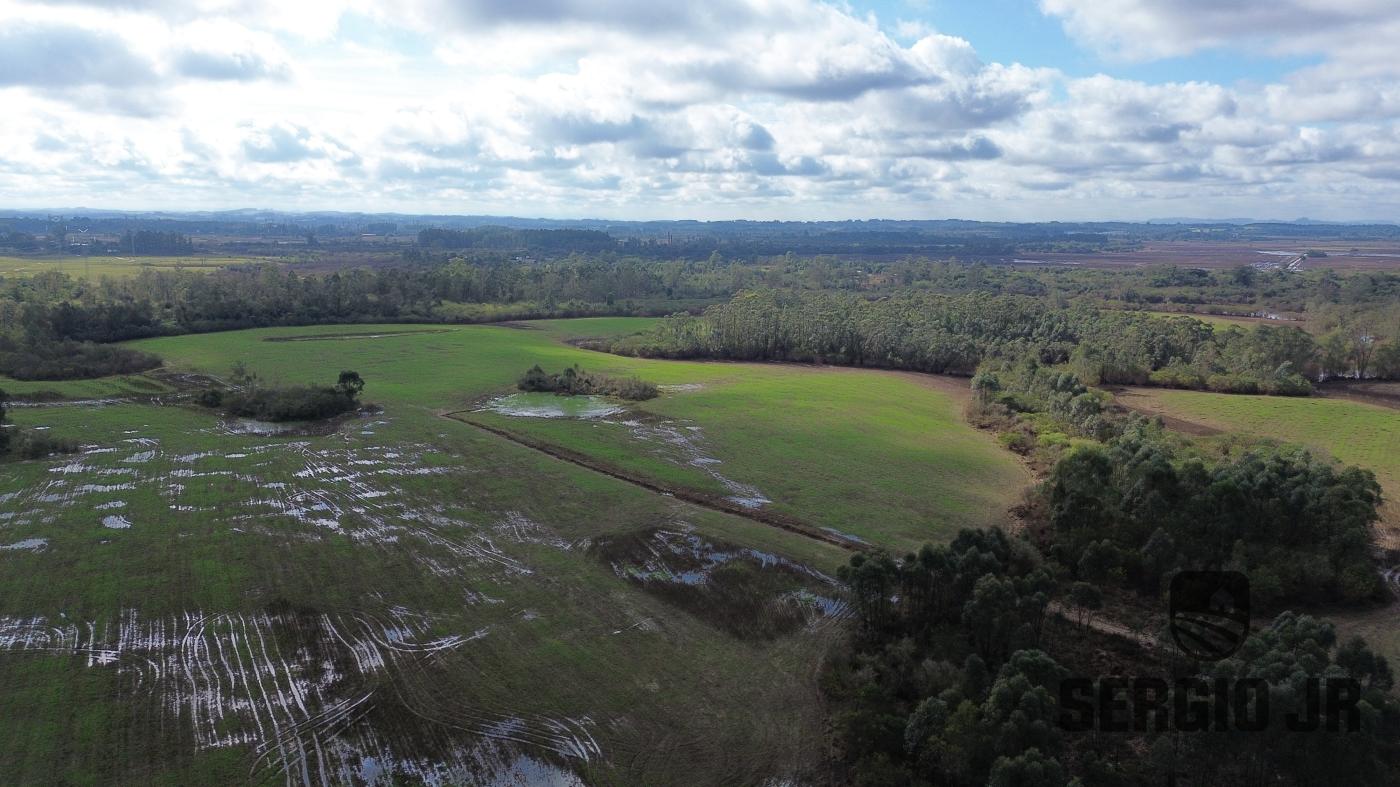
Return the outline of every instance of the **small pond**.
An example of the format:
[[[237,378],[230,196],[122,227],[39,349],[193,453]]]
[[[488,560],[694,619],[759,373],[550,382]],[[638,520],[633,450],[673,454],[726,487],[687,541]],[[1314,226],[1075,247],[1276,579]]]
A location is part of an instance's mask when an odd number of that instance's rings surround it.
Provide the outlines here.
[[[520,392],[497,397],[487,402],[482,409],[508,416],[545,418],[570,418],[587,419],[600,418],[624,412],[624,408],[603,396],[565,396],[540,392]]]

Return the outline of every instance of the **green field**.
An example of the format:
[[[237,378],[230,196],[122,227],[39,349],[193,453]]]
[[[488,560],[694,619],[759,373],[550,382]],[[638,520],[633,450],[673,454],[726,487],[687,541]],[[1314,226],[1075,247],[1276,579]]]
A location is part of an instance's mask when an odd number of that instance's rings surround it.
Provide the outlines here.
[[[1380,543],[1391,548],[1400,547],[1400,450],[1400,410],[1340,399],[1255,396],[1141,388],[1134,388],[1128,398],[1133,407],[1178,418],[1225,432],[1248,434],[1313,447],[1346,463],[1372,469],[1381,485],[1385,499],[1381,510]],[[1389,605],[1382,608],[1353,611],[1324,610],[1324,614],[1345,634],[1362,636],[1394,661],[1400,658],[1400,629],[1395,624],[1396,607]]]
[[[1010,455],[960,421],[957,387],[875,372],[634,360],[577,350],[562,339],[637,330],[645,320],[602,319],[501,326],[354,326],[274,329],[147,340],[136,345],[162,354],[172,369],[222,374],[240,358],[273,381],[323,382],[352,367],[368,380],[365,397],[385,408],[320,436],[251,434],[211,413],[168,401],[17,408],[12,420],[83,441],[77,457],[0,465],[0,730],[0,771],[15,782],[109,783],[123,778],[163,784],[398,780],[586,779],[622,783],[748,783],[813,774],[826,745],[814,678],[843,614],[832,575],[847,551],[738,516],[712,511],[555,459],[442,414],[489,402],[531,364],[637,375],[676,388],[607,423],[469,414],[615,462],[626,471],[703,487],[721,475],[754,488],[791,515],[899,548],[997,518],[1028,478]],[[623,420],[677,426],[719,464],[681,464]],[[142,377],[41,386],[83,398],[137,393],[145,387]]]
[[[0,256],[0,276],[25,277],[47,272],[59,272],[75,278],[100,278],[106,276],[120,278],[134,276],[146,270],[182,270],[205,271],[221,269],[233,265],[268,261],[262,258],[244,257],[231,257],[220,255],[193,255],[189,256],[149,256],[133,257],[111,256],[89,257],[66,256],[26,257]]]
[[[1213,314],[1203,312],[1161,311],[1145,309],[1140,312],[1168,318],[1177,317],[1189,317],[1221,329],[1232,327],[1237,327],[1248,329],[1260,326],[1279,327],[1296,327],[1312,332],[1306,320],[1271,320],[1260,318]]]
[[[628,332],[650,324],[650,320],[610,318],[529,323],[527,328],[394,326],[258,331],[153,340],[135,345],[164,356],[171,366],[218,371],[241,359],[258,358],[257,369],[279,380],[310,381],[337,353],[374,384],[371,396],[442,411],[469,410],[458,415],[591,455],[625,472],[723,496],[734,492],[726,483],[757,490],[779,512],[879,544],[905,550],[948,537],[960,527],[981,527],[1000,520],[1030,476],[989,436],[970,428],[960,420],[966,383],[946,380],[934,388],[922,376],[773,365],[678,362],[624,358],[572,348],[559,339]],[[534,363],[555,371],[576,363],[591,371],[636,376],[670,388],[661,398],[631,407],[626,416],[608,421],[511,417],[477,411],[484,397],[510,391],[517,376]],[[278,336],[325,337],[319,340],[265,342]],[[370,333],[380,338],[329,338]]]
[[[1346,463],[1368,468],[1375,473],[1387,497],[1386,512],[1397,513],[1395,502],[1400,499],[1400,427],[1400,410],[1343,399],[1238,395],[1176,390],[1136,388],[1131,391],[1132,406],[1224,431],[1248,434],[1317,448]]]

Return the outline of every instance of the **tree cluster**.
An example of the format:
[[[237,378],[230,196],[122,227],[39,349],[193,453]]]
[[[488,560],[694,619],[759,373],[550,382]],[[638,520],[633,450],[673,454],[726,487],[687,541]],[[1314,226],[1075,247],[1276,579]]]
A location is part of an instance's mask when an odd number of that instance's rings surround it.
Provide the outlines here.
[[[1246,679],[1261,679],[1267,685],[1269,724],[1260,730],[1229,729],[1162,733],[1152,741],[1147,763],[1164,783],[1219,784],[1274,784],[1286,787],[1332,784],[1396,784],[1400,779],[1400,707],[1392,693],[1394,678],[1388,662],[1357,636],[1340,643],[1332,624],[1292,612],[1283,612],[1247,639],[1238,654],[1195,673],[1208,686],[1223,679],[1233,686]],[[1347,720],[1338,715],[1338,729],[1329,730],[1326,725],[1327,679],[1353,679],[1362,691],[1356,709],[1357,730],[1348,730]],[[1292,731],[1285,720],[1290,716],[1305,718],[1318,710],[1324,714],[1318,730]]]
[[[884,554],[856,555],[841,571],[860,624],[858,632],[822,678],[851,783],[866,785],[938,784],[943,785],[1030,784],[1063,787],[1068,777],[1058,758],[1064,747],[1056,725],[1058,684],[1065,670],[1038,648],[1054,582],[1038,564],[1039,556],[1026,543],[1009,540],[1000,530],[962,531],[948,546],[928,546],[897,561]]]
[[[162,363],[160,358],[152,354],[116,346],[70,341],[44,341],[20,343],[0,334],[0,374],[19,380],[59,380],[82,379],[122,374],[133,374],[159,367]]]
[[[1370,553],[1371,525],[1378,517],[1381,489],[1370,471],[1355,467],[1341,468],[1300,448],[1264,445],[1212,463],[1162,439],[1160,432],[1139,424],[1103,445],[1085,445],[1067,453],[1056,465],[1042,491],[1046,501],[1051,554],[1085,581],[1102,582],[1116,576],[1146,592],[1157,594],[1166,579],[1177,569],[1231,569],[1248,573],[1254,594],[1266,601],[1366,600],[1382,591]]]
[[[658,386],[635,377],[619,378],[588,372],[575,365],[557,374],[546,373],[539,365],[535,365],[519,378],[516,386],[523,392],[547,392],[565,395],[602,395],[637,401],[652,399],[659,395]]]
[[[134,231],[129,230],[125,232],[116,245],[114,252],[138,255],[185,255],[193,253],[194,247],[190,238],[177,232],[165,232],[154,230],[139,229]]]
[[[1029,357],[1044,365],[1064,364],[1085,383],[1145,383],[1220,390],[1304,395],[1312,388],[1301,372],[1313,370],[1317,348],[1311,337],[1300,329],[1261,326],[1248,331],[1232,327],[1218,332],[1208,324],[1189,318],[1170,318],[1080,306],[1064,309],[1032,296],[903,293],[874,300],[848,293],[759,290],[742,292],[726,303],[708,308],[702,316],[676,315],[648,334],[616,341],[611,348],[620,353],[662,357],[706,357],[745,360],[827,363],[970,375],[986,360]]]
[[[309,421],[335,417],[359,409],[359,396],[365,386],[362,378],[355,371],[342,371],[335,386],[301,386],[271,387],[262,385],[255,375],[235,372],[235,378],[241,385],[235,389],[210,388],[200,393],[195,400],[203,406],[222,410],[229,416],[247,418],[270,422]]]

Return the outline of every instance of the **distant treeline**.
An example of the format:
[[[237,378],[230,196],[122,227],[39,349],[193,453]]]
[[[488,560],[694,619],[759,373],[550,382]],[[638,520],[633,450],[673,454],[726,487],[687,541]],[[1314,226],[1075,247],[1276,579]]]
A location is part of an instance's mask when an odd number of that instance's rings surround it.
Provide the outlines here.
[[[32,380],[88,377],[151,368],[150,356],[112,348],[98,349],[90,345],[156,336],[268,326],[384,322],[473,322],[489,320],[633,314],[664,314],[691,303],[725,295],[735,287],[726,270],[704,263],[655,264],[633,259],[611,260],[572,257],[549,263],[529,264],[506,261],[482,264],[457,261],[441,266],[305,275],[270,265],[205,273],[185,271],[147,271],[130,278],[84,282],[53,271],[26,278],[0,278],[0,373]]]
[[[492,226],[464,230],[442,229],[422,229],[417,236],[419,245],[424,248],[453,250],[470,249],[515,250],[538,250],[563,253],[605,251],[617,248],[619,242],[607,233],[595,230],[567,229],[553,230],[531,229],[516,229]]]
[[[1319,375],[1400,376],[1400,275],[1261,272],[1248,268],[1209,272],[1167,267],[1125,272],[1076,269],[1020,269],[917,258],[880,262],[789,255],[744,261],[713,254],[705,260],[654,260],[611,252],[536,260],[488,250],[474,249],[425,255],[401,267],[312,274],[270,265],[207,272],[151,270],[130,278],[82,281],[54,272],[0,280],[0,333],[18,345],[35,345],[31,357],[54,357],[41,346],[65,341],[107,342],[161,335],[283,325],[384,322],[477,322],[491,320],[609,315],[658,315],[694,308],[750,289],[785,292],[776,317],[724,350],[756,357],[752,342],[772,342],[763,352],[804,352],[841,362],[966,373],[1009,337],[1030,346],[1051,335],[1050,355],[1065,354],[1068,342],[1088,338],[1079,371],[1107,382],[1145,382],[1222,390],[1285,392],[1300,387],[1292,371],[1313,379]],[[1264,302],[1308,310],[1329,333],[1315,341],[1292,331],[1300,353],[1254,352],[1255,332],[1234,336],[1218,328],[1207,341],[1201,324],[1142,312],[1117,315],[1127,307],[1156,303],[1178,307],[1249,311]],[[705,336],[667,338],[657,349],[665,353],[712,352],[716,320],[744,323],[757,304],[738,301],[691,327]],[[987,324],[997,315],[942,314],[944,297],[1011,311],[1000,327]],[[801,323],[813,323],[822,347],[813,353],[811,336],[794,343],[773,331],[805,330]],[[1289,369],[1265,365],[1272,358],[1293,362]],[[1121,327],[1132,335],[1123,343],[1112,335]],[[877,324],[893,313],[894,323]],[[1097,334],[1112,341],[1092,343]]]
[[[270,265],[204,273],[187,271],[145,271],[134,277],[87,282],[52,272],[25,278],[0,278],[0,331],[51,340],[116,341],[160,335],[265,326],[353,322],[458,321],[461,304],[519,305],[516,315],[626,314],[644,311],[643,301],[666,301],[723,297],[737,286],[723,266],[694,263],[657,264],[641,260],[573,257],[553,262],[533,264],[498,260],[481,263],[455,261],[441,266],[344,271],[325,275],[303,274]]]
[[[741,360],[814,362],[970,375],[988,360],[1030,357],[1045,365],[1063,364],[1087,384],[1151,384],[1248,393],[1305,394],[1312,390],[1308,379],[1329,372],[1328,363],[1352,363],[1352,358],[1329,359],[1311,335],[1295,327],[1217,328],[1188,317],[1173,318],[1080,306],[1059,308],[1044,299],[1024,296],[901,294],[875,300],[853,294],[750,291],[706,310],[702,316],[678,315],[667,320],[650,333],[611,342],[606,348],[625,354],[679,358],[702,357]],[[1400,353],[1377,349],[1372,342],[1367,360],[1369,374],[1400,375]]]

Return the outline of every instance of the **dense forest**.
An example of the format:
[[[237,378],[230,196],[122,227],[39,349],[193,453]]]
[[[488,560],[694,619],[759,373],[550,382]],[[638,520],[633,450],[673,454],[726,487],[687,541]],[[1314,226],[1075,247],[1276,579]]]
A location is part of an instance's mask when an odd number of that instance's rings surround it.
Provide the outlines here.
[[[1308,394],[1311,379],[1366,371],[1367,376],[1400,377],[1400,342],[1373,337],[1329,353],[1309,334],[1295,327],[1217,328],[1194,319],[1109,310],[1085,305],[1062,308],[1032,296],[903,294],[877,299],[839,293],[794,293],[767,290],[746,292],[697,316],[674,316],[649,334],[625,338],[607,346],[613,351],[644,356],[826,363],[972,375],[982,363],[998,359],[1030,357],[1045,365],[1062,364],[1086,384],[1153,384],[1227,392]]]
[[[842,768],[837,781],[867,786],[936,785],[1062,787],[1067,784],[1382,784],[1396,781],[1400,706],[1390,692],[1394,679],[1387,663],[1358,638],[1339,643],[1332,625],[1285,611],[1248,638],[1237,655],[1211,665],[1180,660],[1160,666],[1189,681],[1260,679],[1274,714],[1306,712],[1308,680],[1346,677],[1361,688],[1357,732],[1295,731],[1278,722],[1261,731],[1212,728],[1174,732],[1160,717],[1141,730],[1109,735],[1065,723],[1060,702],[1064,681],[1102,656],[1102,642],[1085,649],[1047,614],[1060,586],[1034,549],[995,531],[963,531],[948,546],[929,546],[897,560],[883,554],[854,556],[839,574],[849,584],[859,626],[822,675],[822,689],[829,702]],[[1107,692],[1124,712],[1134,700],[1124,677],[1092,679],[1095,697]],[[1184,703],[1190,682],[1167,685],[1169,705]],[[1224,713],[1211,702],[1203,716]]]

